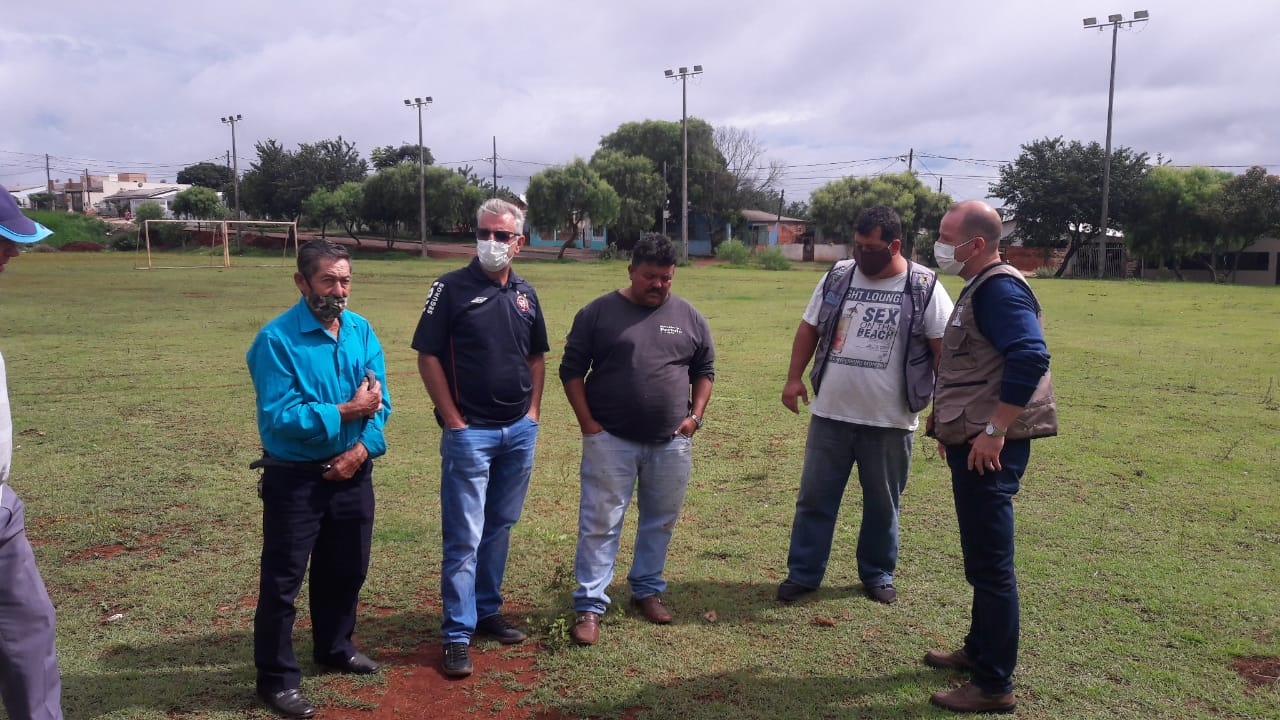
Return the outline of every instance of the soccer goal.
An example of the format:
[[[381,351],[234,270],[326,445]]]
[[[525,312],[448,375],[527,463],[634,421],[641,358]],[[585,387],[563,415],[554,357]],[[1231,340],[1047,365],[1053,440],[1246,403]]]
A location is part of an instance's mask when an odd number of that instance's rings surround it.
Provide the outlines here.
[[[273,248],[279,245],[281,253],[279,262],[267,264],[252,261],[271,256],[257,255],[237,258],[236,265],[266,267],[290,265],[290,249],[294,258],[299,247],[296,222],[244,220],[230,220],[216,221],[149,219],[143,222],[141,241],[138,245],[139,262],[135,262],[135,268],[148,270],[165,269],[232,268],[232,260],[230,246],[234,238],[251,246]],[[145,250],[145,265],[142,255]]]

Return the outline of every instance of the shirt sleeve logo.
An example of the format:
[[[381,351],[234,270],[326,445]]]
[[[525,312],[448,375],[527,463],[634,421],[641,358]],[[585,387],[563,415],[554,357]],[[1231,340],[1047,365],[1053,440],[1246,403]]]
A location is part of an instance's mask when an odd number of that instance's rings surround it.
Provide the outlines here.
[[[528,314],[530,311],[530,303],[526,294],[522,293],[516,293],[515,303],[517,308],[522,314]]]
[[[444,289],[444,284],[440,281],[435,281],[431,287],[426,301],[424,307],[424,313],[428,315],[433,315]]]

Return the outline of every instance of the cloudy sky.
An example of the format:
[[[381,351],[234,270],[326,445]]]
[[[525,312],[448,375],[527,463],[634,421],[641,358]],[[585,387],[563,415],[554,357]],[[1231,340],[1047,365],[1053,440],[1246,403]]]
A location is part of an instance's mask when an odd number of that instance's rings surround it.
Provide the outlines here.
[[[893,3],[840,0],[647,0],[544,0],[538,3],[503,0],[265,0],[140,4],[66,1],[6,3],[0,32],[0,185],[42,184],[47,152],[55,180],[90,173],[141,171],[171,182],[180,168],[202,160],[224,161],[232,136],[220,116],[241,114],[235,135],[241,172],[255,159],[254,142],[274,138],[289,146],[342,135],[362,150],[417,140],[417,114],[402,99],[432,95],[423,117],[425,141],[441,163],[472,165],[487,175],[496,135],[499,181],[521,191],[532,172],[593,153],[600,138],[626,121],[681,118],[681,87],[662,70],[701,63],[706,71],[687,83],[689,115],[751,131],[767,148],[766,158],[786,164],[786,199],[807,199],[812,190],[838,176],[901,172],[911,149],[922,180],[957,197],[982,197],[999,164],[1016,158],[1021,144],[1048,136],[1103,142],[1105,135],[1111,31],[1083,30],[1081,18],[1149,9],[1151,20],[1119,31],[1113,142],[1184,164],[1280,167],[1280,2],[1141,0],[1131,7],[1111,0],[909,0]]]

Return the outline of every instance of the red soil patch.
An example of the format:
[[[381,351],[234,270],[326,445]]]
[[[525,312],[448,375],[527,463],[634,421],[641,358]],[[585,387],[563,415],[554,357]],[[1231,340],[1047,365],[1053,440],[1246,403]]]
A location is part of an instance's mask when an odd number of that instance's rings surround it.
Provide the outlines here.
[[[1280,680],[1280,658],[1274,657],[1262,657],[1256,656],[1238,658],[1232,661],[1231,666],[1250,686],[1276,685]]]
[[[327,706],[320,710],[326,720],[387,720],[407,718],[431,718],[435,720],[471,720],[477,716],[494,720],[566,720],[558,711],[519,705],[539,681],[531,651],[537,652],[537,646],[487,647],[483,644],[472,646],[472,657],[476,672],[471,677],[457,680],[444,677],[442,669],[442,644],[428,641],[407,654],[388,651],[373,652],[374,657],[384,664],[383,675],[387,684],[378,686],[358,685],[346,677],[335,678],[329,687],[341,694],[374,706],[368,710]]]
[[[76,562],[101,559],[109,559],[126,551],[125,545],[118,543],[94,546],[72,554],[66,557],[68,561]]]

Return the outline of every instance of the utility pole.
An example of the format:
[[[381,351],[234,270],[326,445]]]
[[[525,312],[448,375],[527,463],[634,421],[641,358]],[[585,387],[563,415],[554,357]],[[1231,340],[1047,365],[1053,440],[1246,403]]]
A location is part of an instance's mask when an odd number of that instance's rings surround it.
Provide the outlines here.
[[[702,65],[694,65],[692,71],[685,67],[679,67],[678,72],[670,69],[664,71],[665,78],[680,78],[682,85],[682,159],[681,232],[681,254],[683,262],[687,265],[689,257],[688,212],[689,207],[688,198],[688,144],[687,121],[687,80],[689,76],[703,73]]]
[[[50,196],[51,201],[50,204],[50,210],[55,209],[55,203],[52,202],[52,197],[54,185],[51,176],[49,156],[46,152],[45,156],[46,172],[46,182],[47,186],[46,191]]]
[[[89,172],[88,168],[85,168],[84,175],[84,183],[82,189],[82,213],[88,214],[90,206],[89,185]]]
[[[492,164],[493,186],[492,197],[496,198],[498,193],[497,178],[498,180],[497,168],[496,136],[493,136],[493,153]]]
[[[221,118],[221,122],[230,125],[232,138],[231,157],[233,173],[233,187],[236,222],[236,236],[237,252],[243,252],[243,247],[241,233],[241,227],[239,222],[242,218],[240,206],[239,188],[238,157],[236,145],[236,124],[242,120],[242,115],[237,114],[233,115],[229,115]]]
[[[1099,225],[1098,274],[1099,279],[1105,277],[1107,232],[1109,203],[1112,127],[1117,43],[1118,39],[1118,30],[1121,25],[1131,26],[1139,22],[1145,22],[1150,18],[1147,10],[1139,10],[1134,13],[1133,19],[1125,21],[1122,14],[1113,14],[1108,16],[1108,22],[1100,24],[1092,17],[1083,19],[1084,30],[1095,28],[1101,31],[1104,27],[1111,27],[1113,31],[1111,50],[1110,74],[1108,100],[1101,212],[1101,220]]]
[[[914,149],[909,147],[908,164],[908,172],[913,172]]]
[[[420,233],[420,256],[426,258],[428,254],[425,197],[425,152],[423,144],[422,106],[431,104],[434,100],[429,96],[425,97],[415,97],[411,102],[408,98],[403,100],[405,107],[416,107],[418,112],[419,165]]]

